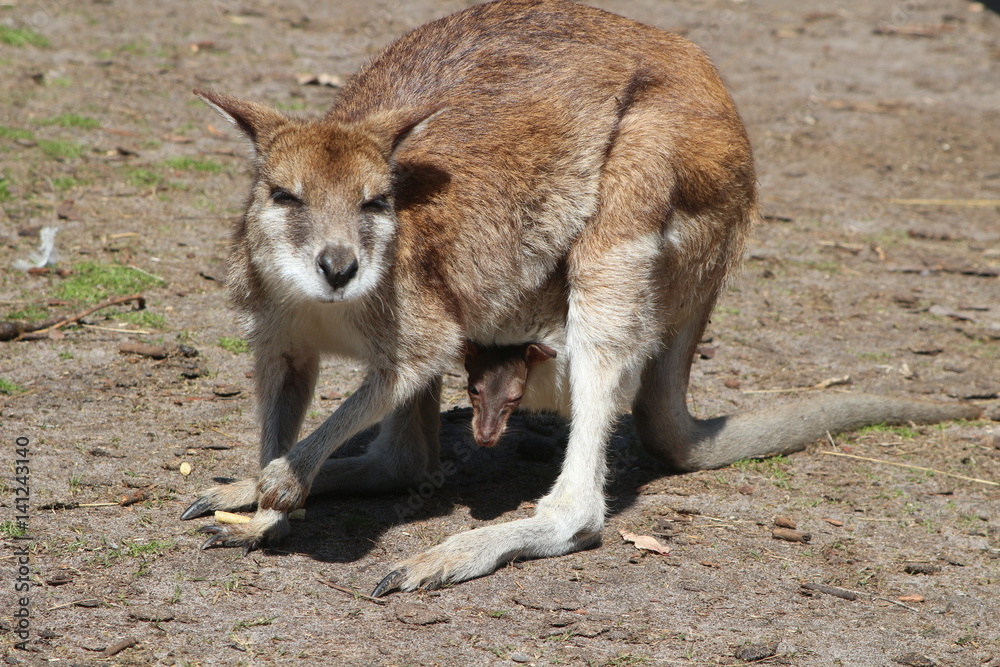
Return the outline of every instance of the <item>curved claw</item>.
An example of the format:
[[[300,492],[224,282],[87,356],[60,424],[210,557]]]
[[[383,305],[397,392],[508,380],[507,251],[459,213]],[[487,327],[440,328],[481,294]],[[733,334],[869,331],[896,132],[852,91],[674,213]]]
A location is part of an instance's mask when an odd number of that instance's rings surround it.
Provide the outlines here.
[[[250,538],[243,536],[231,535],[225,527],[216,525],[210,525],[199,528],[197,532],[210,535],[200,546],[200,550],[206,550],[214,546],[229,547],[241,546],[244,557],[245,556],[260,546],[261,542],[260,538]]]
[[[273,510],[259,510],[248,523],[222,525],[214,524],[201,527],[197,532],[211,536],[200,545],[203,550],[218,546],[223,547],[241,547],[244,555],[260,547],[264,544],[273,545],[279,542],[290,532],[287,517],[284,513]]]
[[[218,510],[234,511],[252,508],[257,505],[258,495],[256,479],[247,479],[210,488],[181,514],[181,520],[193,519],[211,512]]]
[[[406,578],[407,574],[405,568],[401,568],[393,571],[386,575],[375,588],[371,595],[373,597],[381,597],[393,591],[399,590],[402,583]]]
[[[181,520],[190,520],[202,516],[215,510],[214,504],[206,497],[201,497],[193,503],[184,511],[180,517]]]

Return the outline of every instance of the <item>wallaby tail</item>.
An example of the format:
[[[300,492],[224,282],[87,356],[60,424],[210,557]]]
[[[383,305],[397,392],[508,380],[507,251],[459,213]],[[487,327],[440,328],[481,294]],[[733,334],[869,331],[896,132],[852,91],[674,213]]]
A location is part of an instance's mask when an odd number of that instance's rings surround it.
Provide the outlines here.
[[[843,432],[875,424],[925,424],[957,419],[976,419],[983,413],[979,407],[966,403],[939,403],[863,394],[849,394],[806,399],[736,415],[704,420],[693,419],[685,408],[682,414],[674,414],[665,437],[650,433],[650,421],[637,415],[637,428],[646,447],[680,471],[692,471],[722,467],[740,459],[773,456],[797,451],[831,433]]]

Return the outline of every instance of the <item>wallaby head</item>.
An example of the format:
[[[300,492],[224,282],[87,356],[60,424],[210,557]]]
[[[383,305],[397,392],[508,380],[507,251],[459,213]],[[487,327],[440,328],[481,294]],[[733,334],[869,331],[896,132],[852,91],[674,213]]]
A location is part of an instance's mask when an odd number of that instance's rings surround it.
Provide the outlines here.
[[[355,300],[369,293],[381,280],[396,229],[394,189],[396,152],[407,138],[419,132],[438,109],[409,108],[375,112],[358,121],[348,122],[325,119],[305,120],[292,118],[262,104],[198,89],[194,93],[236,126],[251,144],[256,175],[246,213],[234,236],[231,280],[237,304],[256,295],[238,293],[262,287],[281,300],[332,302]]]
[[[505,431],[508,418],[518,406],[524,394],[530,370],[537,364],[556,357],[556,351],[544,344],[536,343],[503,346],[479,347],[472,343],[466,343],[465,367],[468,373],[468,391],[473,410],[472,426],[474,438],[481,447],[493,447]]]

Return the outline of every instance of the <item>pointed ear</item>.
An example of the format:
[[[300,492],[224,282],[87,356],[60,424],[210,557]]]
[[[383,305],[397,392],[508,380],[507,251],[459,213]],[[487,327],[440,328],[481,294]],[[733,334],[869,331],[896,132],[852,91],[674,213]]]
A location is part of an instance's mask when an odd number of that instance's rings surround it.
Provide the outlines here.
[[[526,346],[524,357],[529,368],[542,362],[555,358],[557,355],[556,351],[546,345],[538,343],[531,343]]]
[[[285,117],[279,112],[265,105],[232,96],[205,90],[193,89],[194,94],[212,107],[231,123],[241,130],[246,137],[256,146],[259,142],[261,137],[266,135],[278,125],[286,121]]]
[[[448,108],[427,108],[413,107],[401,109],[376,112],[363,121],[367,128],[376,138],[380,145],[387,161],[392,162],[394,155],[400,146],[406,139],[419,135],[437,117]]]

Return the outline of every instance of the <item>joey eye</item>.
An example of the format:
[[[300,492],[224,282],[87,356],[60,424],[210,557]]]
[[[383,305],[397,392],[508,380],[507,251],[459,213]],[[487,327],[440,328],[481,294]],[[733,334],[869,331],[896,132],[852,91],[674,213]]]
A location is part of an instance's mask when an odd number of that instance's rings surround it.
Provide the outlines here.
[[[276,187],[271,189],[270,196],[271,201],[279,205],[288,206],[293,206],[300,205],[303,203],[300,199],[284,188]]]
[[[475,387],[470,385],[467,389],[469,394],[476,396],[480,395],[479,394],[479,390]]]
[[[361,204],[361,209],[366,212],[371,213],[382,213],[390,210],[391,206],[389,203],[387,195],[383,194],[367,200]]]

